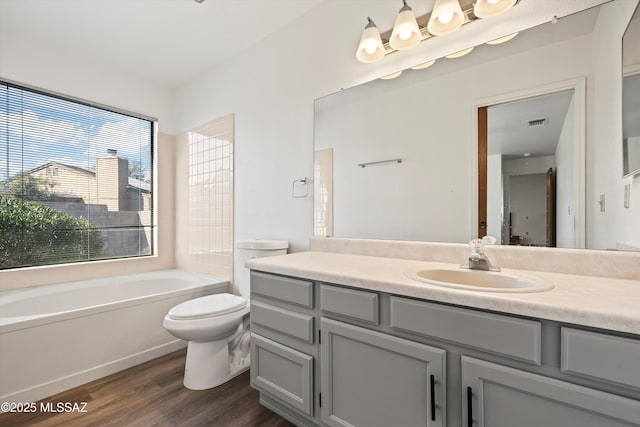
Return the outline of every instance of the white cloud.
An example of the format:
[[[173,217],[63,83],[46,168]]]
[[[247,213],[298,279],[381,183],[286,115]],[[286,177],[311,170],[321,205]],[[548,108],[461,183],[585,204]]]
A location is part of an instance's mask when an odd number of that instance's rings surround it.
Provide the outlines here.
[[[9,132],[14,135],[21,135],[37,143],[54,144],[70,144],[74,145],[82,143],[86,144],[88,140],[88,136],[84,129],[77,123],[65,120],[61,120],[57,121],[39,117],[36,112],[29,110],[25,110],[22,114],[16,113],[10,113],[7,119],[6,114],[0,113],[0,121],[7,123]]]
[[[148,123],[134,118],[128,117],[120,121],[105,123],[100,129],[96,137],[90,139],[90,155],[93,157],[105,157],[107,149],[114,149],[118,151],[118,156],[130,158],[134,160],[139,156],[140,150],[149,150],[149,139],[150,127]]]

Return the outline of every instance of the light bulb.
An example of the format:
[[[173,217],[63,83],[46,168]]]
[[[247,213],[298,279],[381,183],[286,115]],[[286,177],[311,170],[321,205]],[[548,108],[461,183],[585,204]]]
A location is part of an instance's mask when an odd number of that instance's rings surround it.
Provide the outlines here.
[[[488,0],[486,1],[490,4],[495,4],[499,2],[501,0]]]
[[[365,45],[365,49],[366,53],[371,54],[372,54],[376,51],[377,47],[375,45],[371,44],[366,46]]]
[[[399,33],[399,36],[401,40],[407,40],[411,37],[412,33],[410,30],[406,30]]]
[[[438,16],[438,21],[443,24],[448,24],[453,19],[454,13],[452,12],[447,12]]]

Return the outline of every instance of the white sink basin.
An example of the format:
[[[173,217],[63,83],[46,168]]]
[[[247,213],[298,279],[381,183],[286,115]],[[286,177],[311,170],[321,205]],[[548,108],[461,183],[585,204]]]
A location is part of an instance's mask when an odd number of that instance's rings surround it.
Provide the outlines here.
[[[547,291],[554,288],[553,284],[548,282],[544,282],[534,277],[526,277],[503,272],[496,272],[464,269],[455,267],[447,268],[437,268],[426,268],[415,271],[407,272],[404,274],[411,279],[437,286],[475,291],[494,292],[538,292]]]

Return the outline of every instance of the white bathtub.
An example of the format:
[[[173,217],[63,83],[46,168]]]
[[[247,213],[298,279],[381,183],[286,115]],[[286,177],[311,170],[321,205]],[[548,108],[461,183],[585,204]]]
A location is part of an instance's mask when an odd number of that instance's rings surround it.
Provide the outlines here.
[[[32,402],[160,356],[186,346],[186,342],[176,339],[163,328],[162,322],[169,309],[178,303],[200,296],[228,291],[229,282],[182,270],[163,270],[152,272],[0,292],[0,402]]]

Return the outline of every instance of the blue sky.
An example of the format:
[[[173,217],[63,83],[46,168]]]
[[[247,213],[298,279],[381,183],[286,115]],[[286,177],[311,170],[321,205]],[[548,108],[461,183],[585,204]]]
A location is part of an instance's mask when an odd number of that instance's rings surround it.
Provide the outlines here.
[[[119,157],[140,162],[148,177],[150,173],[149,137],[151,124],[147,121],[19,89],[0,85],[0,179],[6,179],[7,173],[12,176],[23,170],[29,170],[50,161],[54,161],[93,170],[96,158],[106,156],[107,149],[117,149]]]

